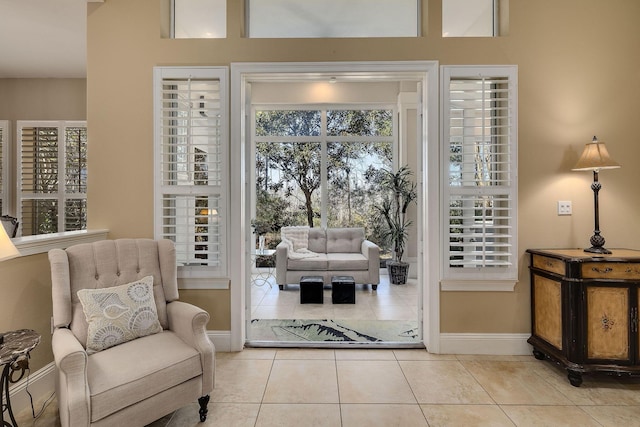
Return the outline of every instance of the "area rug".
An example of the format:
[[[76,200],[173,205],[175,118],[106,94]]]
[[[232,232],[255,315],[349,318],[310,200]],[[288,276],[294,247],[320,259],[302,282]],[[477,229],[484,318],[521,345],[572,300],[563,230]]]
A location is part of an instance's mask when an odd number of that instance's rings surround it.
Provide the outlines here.
[[[370,320],[355,320],[348,319],[344,320],[326,319],[252,319],[251,324],[251,329],[249,333],[249,339],[254,341],[340,342],[370,342],[411,343],[419,342],[418,321]]]

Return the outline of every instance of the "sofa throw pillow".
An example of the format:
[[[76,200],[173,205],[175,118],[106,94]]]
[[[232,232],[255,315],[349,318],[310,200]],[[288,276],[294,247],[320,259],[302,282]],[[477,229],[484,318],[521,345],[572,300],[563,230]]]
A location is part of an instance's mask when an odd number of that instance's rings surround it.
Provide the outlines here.
[[[153,276],[147,276],[137,281],[114,287],[98,289],[80,289],[77,294],[82,306],[88,325],[86,349],[90,354],[145,336],[160,332],[162,328],[159,322],[153,292]]]

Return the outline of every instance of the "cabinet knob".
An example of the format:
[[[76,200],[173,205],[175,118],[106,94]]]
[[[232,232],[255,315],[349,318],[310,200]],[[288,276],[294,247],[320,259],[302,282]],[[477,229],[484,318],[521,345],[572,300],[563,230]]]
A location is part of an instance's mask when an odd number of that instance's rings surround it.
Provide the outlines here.
[[[603,269],[601,269],[597,267],[592,267],[592,271],[603,274],[609,273],[609,272],[613,271],[613,269],[609,267],[607,267]]]

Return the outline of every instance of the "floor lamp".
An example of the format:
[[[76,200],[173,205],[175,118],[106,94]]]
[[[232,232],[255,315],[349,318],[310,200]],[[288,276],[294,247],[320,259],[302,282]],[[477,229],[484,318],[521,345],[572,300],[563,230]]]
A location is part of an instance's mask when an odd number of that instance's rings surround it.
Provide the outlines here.
[[[598,196],[601,186],[598,180],[598,174],[601,169],[609,169],[620,168],[620,165],[611,158],[605,146],[604,142],[600,142],[594,135],[592,142],[586,144],[584,149],[580,158],[572,170],[575,171],[593,171],[594,180],[591,187],[594,193],[594,220],[595,218],[594,234],[590,239],[591,247],[584,249],[585,252],[603,254],[611,254],[611,251],[604,248],[605,240],[600,234],[599,223],[599,205]]]
[[[20,254],[14,245],[6,232],[4,226],[0,225],[0,261],[3,261],[19,256]],[[3,342],[3,334],[0,333],[0,346]]]

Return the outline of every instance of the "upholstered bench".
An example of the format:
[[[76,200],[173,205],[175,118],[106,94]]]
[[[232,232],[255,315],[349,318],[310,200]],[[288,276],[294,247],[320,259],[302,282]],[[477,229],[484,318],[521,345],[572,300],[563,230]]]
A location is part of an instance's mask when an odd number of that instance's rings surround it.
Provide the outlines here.
[[[314,303],[317,304],[323,304],[323,290],[324,284],[322,276],[303,276],[300,280],[300,304]]]

